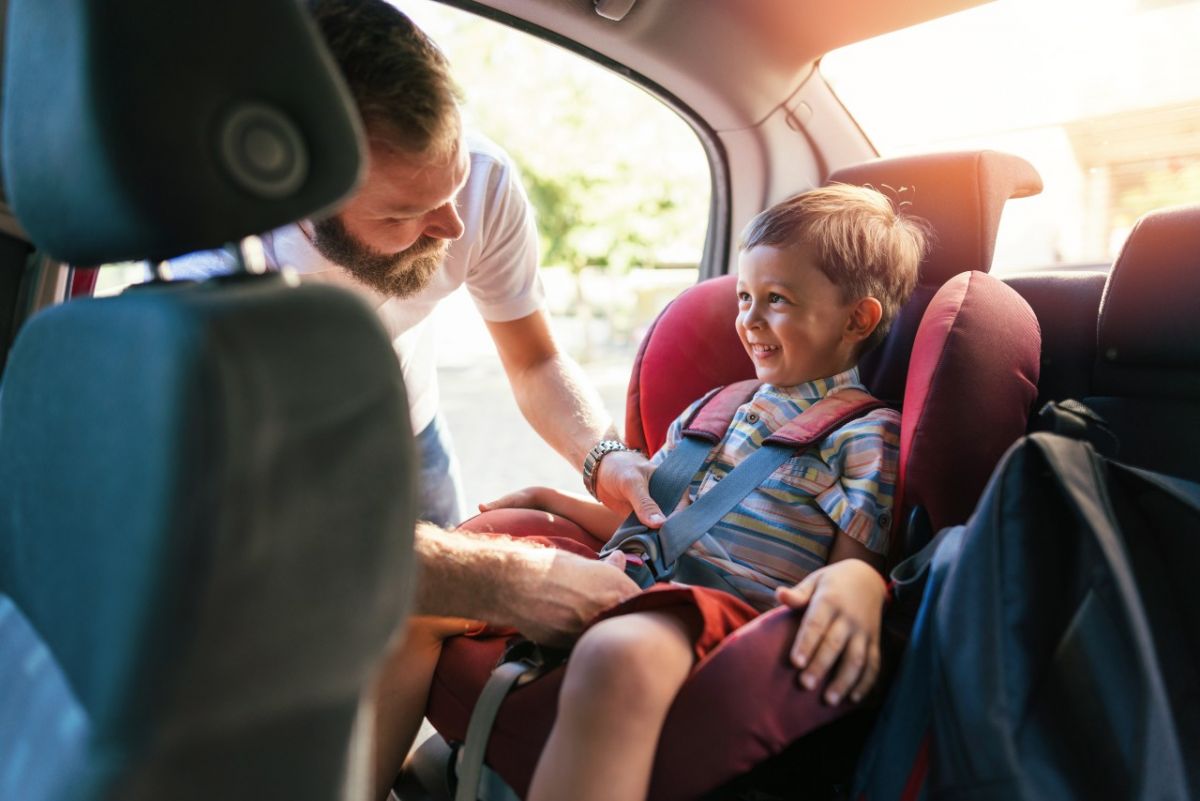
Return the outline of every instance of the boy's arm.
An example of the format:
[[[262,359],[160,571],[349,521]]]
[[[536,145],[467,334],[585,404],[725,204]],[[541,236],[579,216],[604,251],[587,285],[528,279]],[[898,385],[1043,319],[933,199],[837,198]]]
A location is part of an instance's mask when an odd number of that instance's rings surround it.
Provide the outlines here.
[[[607,541],[624,519],[620,514],[586,496],[570,493],[547,487],[530,487],[504,496],[492,502],[479,504],[480,512],[504,508],[530,508],[548,512],[571,520],[597,539]]]
[[[872,551],[860,542],[842,531],[837,531],[827,564],[832,564],[838,561],[852,558],[861,560],[872,566],[882,575],[885,571],[886,563],[885,555]]]

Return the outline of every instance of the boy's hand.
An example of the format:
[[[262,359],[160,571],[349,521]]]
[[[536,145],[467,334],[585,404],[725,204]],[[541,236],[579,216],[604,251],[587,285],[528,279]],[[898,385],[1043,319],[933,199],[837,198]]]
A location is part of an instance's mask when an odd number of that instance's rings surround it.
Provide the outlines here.
[[[539,510],[543,508],[543,495],[547,488],[538,486],[524,488],[507,494],[493,501],[481,503],[477,506],[480,512],[486,512],[491,510],[507,508],[532,509]]]
[[[803,671],[798,680],[807,690],[819,686],[836,662],[840,662],[836,675],[825,690],[825,701],[833,706],[848,695],[856,703],[862,700],[878,678],[881,663],[880,628],[886,584],[874,568],[859,559],[844,559],[813,572],[793,588],[780,588],[775,592],[779,601],[792,608],[806,607],[791,653],[792,664]]]

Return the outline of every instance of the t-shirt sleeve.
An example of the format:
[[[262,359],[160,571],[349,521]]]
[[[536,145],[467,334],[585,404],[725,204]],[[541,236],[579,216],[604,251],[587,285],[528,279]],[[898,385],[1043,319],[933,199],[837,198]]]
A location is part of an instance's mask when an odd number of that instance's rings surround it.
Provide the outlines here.
[[[837,528],[875,553],[886,554],[889,548],[898,464],[900,431],[899,416],[894,410],[875,411],[842,427],[827,438],[821,445],[821,457],[838,477],[829,487],[815,497],[816,503],[830,518]]]
[[[468,269],[466,284],[481,314],[487,321],[502,322],[523,318],[543,307],[544,292],[538,271],[539,240],[533,213],[514,166],[509,160],[491,156],[473,159],[473,169],[487,169],[486,179],[478,185],[485,194],[481,200],[482,225],[479,255]]]
[[[215,276],[230,274],[235,270],[233,256],[226,252],[218,250],[196,252],[173,258],[167,263],[172,278],[178,280],[202,280]],[[148,268],[146,278],[148,280],[153,277]]]

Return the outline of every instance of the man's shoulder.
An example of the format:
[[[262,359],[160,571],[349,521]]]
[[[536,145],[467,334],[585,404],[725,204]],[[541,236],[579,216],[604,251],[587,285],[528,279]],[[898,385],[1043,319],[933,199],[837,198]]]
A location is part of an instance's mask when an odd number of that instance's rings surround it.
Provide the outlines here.
[[[470,131],[465,136],[471,160],[471,172],[467,182],[495,187],[505,186],[516,180],[517,170],[512,157],[500,146],[485,136],[476,132]]]

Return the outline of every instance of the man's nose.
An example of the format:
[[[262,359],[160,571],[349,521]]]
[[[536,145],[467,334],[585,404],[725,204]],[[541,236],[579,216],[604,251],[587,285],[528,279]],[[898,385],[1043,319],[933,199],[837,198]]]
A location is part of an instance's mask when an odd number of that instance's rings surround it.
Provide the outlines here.
[[[457,240],[464,234],[464,225],[454,202],[450,202],[431,212],[424,234],[434,238],[448,240]]]

